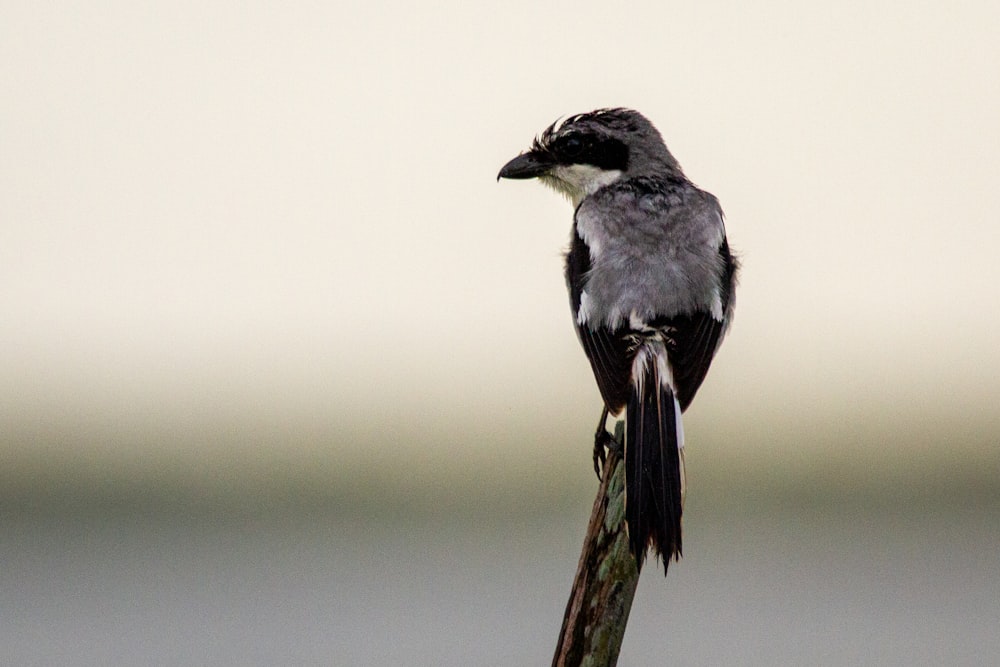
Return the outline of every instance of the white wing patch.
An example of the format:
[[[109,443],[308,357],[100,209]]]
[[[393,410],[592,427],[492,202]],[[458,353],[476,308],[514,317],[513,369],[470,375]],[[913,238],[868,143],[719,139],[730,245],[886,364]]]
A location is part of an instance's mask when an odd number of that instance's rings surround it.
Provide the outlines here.
[[[580,297],[580,302],[576,317],[577,323],[581,327],[587,323],[591,317],[592,308],[592,304],[590,296],[586,290],[581,290]]]
[[[713,318],[720,322],[724,322],[725,317],[719,285],[713,286],[710,307],[710,311]]]
[[[678,450],[684,450],[684,433],[680,403],[674,395],[675,424],[676,422]],[[683,474],[682,476],[682,483],[683,481]]]

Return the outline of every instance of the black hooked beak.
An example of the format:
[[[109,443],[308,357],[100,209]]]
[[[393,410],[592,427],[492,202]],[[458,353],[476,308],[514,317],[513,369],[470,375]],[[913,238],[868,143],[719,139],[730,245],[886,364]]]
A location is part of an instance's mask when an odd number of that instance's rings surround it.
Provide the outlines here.
[[[514,179],[528,179],[537,177],[547,173],[554,163],[548,155],[537,151],[530,151],[515,158],[502,167],[497,178],[498,182],[501,178]]]

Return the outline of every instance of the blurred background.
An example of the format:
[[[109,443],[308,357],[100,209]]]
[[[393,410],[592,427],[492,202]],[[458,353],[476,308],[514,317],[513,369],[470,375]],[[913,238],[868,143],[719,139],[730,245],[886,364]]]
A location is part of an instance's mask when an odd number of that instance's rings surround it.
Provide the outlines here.
[[[1000,174],[1000,5],[987,1],[931,5],[884,1],[805,5],[769,0],[762,3],[438,3],[303,4],[202,2],[4,3],[0,32],[0,657],[5,664],[546,664],[551,659],[596,487],[589,451],[601,401],[572,328],[561,270],[572,214],[569,204],[535,183],[495,182],[498,169],[557,117],[610,105],[636,107],[655,122],[692,180],[722,200],[731,243],[744,260],[734,327],[686,419],[688,488],[684,558],[665,579],[651,566],[641,578],[620,664],[985,664],[1000,655],[1000,386],[997,179]]]

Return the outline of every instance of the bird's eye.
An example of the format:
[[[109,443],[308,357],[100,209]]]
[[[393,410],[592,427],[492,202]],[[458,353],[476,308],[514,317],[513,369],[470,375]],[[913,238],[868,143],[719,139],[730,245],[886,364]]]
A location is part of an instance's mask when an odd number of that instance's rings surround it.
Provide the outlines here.
[[[574,157],[579,155],[582,151],[584,147],[584,142],[580,139],[576,137],[569,137],[563,142],[562,151],[569,157]]]

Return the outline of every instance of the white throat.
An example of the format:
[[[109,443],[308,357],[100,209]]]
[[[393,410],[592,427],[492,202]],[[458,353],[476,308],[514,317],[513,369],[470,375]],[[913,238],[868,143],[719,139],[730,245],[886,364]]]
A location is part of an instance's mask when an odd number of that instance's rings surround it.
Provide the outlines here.
[[[604,170],[596,166],[579,164],[556,166],[540,178],[542,182],[570,198],[574,206],[578,206],[585,197],[610,184],[620,179],[623,173],[619,170]]]

